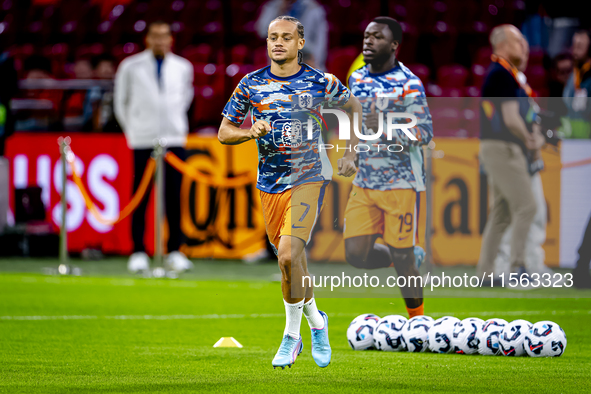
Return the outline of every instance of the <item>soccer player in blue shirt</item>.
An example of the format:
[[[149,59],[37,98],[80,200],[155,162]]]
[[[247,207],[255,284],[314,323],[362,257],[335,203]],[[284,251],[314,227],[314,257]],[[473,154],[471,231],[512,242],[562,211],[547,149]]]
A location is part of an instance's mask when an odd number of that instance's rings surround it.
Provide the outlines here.
[[[409,130],[417,139],[413,140],[401,132],[393,133],[393,140],[388,140],[385,131],[377,141],[371,141],[371,147],[368,151],[360,150],[358,170],[346,208],[344,234],[347,263],[359,268],[371,269],[394,266],[399,276],[419,276],[418,265],[424,257],[424,250],[417,246],[419,200],[420,192],[425,190],[425,176],[421,146],[429,143],[433,136],[431,120],[422,83],[409,69],[396,59],[396,51],[402,39],[402,29],[397,21],[388,17],[377,17],[367,27],[364,34],[363,49],[364,65],[353,72],[348,81],[352,93],[362,101],[364,115],[363,134],[370,135],[380,128],[376,106],[383,111],[403,112],[416,115],[417,125]],[[421,286],[407,286],[400,289],[410,316],[423,315],[423,295]],[[397,144],[403,147],[402,151],[389,150],[385,147],[391,144]],[[387,245],[375,243],[381,237]]]
[[[307,119],[325,105],[343,108],[352,121],[354,112],[361,114],[361,104],[334,75],[322,72],[302,63],[301,52],[305,42],[303,25],[295,18],[282,15],[271,22],[268,29],[267,47],[271,65],[246,75],[240,82],[224,109],[218,137],[223,144],[240,144],[254,139],[258,145],[259,157],[257,188],[260,194],[267,233],[277,255],[282,277],[282,290],[286,313],[286,326],[280,347],[272,362],[273,367],[291,367],[303,347],[300,330],[302,312],[306,317],[312,332],[312,355],[318,366],[325,367],[330,363],[331,350],[328,338],[328,319],[325,313],[317,309],[310,281],[305,281],[303,277],[309,277],[305,249],[321,210],[326,187],[332,176],[332,168],[322,144],[321,126],[315,121],[310,139]],[[350,177],[355,173],[355,152],[350,146],[356,142],[355,133],[351,132],[353,137],[349,142],[349,148],[338,162],[339,175]],[[253,125],[250,129],[239,128],[250,110]],[[361,115],[357,125],[361,128]]]

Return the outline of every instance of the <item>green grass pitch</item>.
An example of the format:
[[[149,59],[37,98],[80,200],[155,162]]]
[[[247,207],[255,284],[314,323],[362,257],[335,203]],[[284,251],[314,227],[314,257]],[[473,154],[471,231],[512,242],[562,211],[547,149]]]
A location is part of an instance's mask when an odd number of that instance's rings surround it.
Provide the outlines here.
[[[275,265],[246,266],[236,262],[196,261],[196,271],[177,280],[136,278],[126,273],[124,259],[114,259],[93,263],[74,262],[83,269],[83,277],[48,276],[41,273],[44,266],[58,266],[54,260],[0,260],[0,392],[12,393],[27,392],[83,393],[106,392],[285,392],[327,393],[332,392],[418,392],[591,393],[591,298],[581,291],[581,298],[557,299],[533,298],[499,299],[482,298],[426,299],[426,313],[436,318],[448,314],[461,318],[470,317],[539,320],[553,320],[560,324],[567,334],[568,345],[562,358],[545,359],[398,353],[371,351],[357,352],[350,349],[346,339],[346,330],[351,320],[360,313],[407,314],[400,298],[317,299],[318,306],[329,314],[329,330],[333,352],[332,364],[323,370],[316,366],[310,354],[310,333],[304,317],[302,323],[304,350],[291,369],[273,370],[271,361],[281,340],[284,324],[284,312],[279,283],[269,280],[277,270]],[[233,336],[244,348],[215,349],[211,346],[222,336]]]

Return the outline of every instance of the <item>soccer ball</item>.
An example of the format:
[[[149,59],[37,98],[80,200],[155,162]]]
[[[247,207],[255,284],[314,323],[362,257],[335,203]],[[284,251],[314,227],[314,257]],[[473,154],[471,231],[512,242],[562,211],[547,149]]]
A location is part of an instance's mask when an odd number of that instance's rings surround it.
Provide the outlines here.
[[[454,350],[451,345],[451,341],[455,325],[460,323],[460,319],[450,316],[446,316],[436,320],[430,329],[428,336],[429,348],[432,352],[439,353],[450,353]]]
[[[484,321],[478,318],[466,318],[454,327],[451,343],[452,343],[453,352],[459,354],[473,354],[478,353],[479,341],[479,337]]]
[[[374,344],[373,340],[374,332],[381,317],[373,314],[362,314],[353,320],[347,330],[347,336],[350,346],[355,350],[365,350],[372,349]]]
[[[550,357],[561,356],[566,348],[567,342],[566,335],[559,325],[550,321],[541,321],[536,323],[535,323],[530,331],[526,333],[524,341],[524,349],[527,354],[532,357]]]
[[[405,317],[398,315],[389,315],[380,320],[374,333],[373,339],[375,349],[386,351],[406,351],[406,346],[401,337],[403,328],[404,328],[408,321]]]
[[[502,319],[494,318],[495,319],[490,319],[484,322],[479,338],[480,344],[479,342],[478,352],[483,355],[500,355],[499,342],[499,338],[503,329],[508,323],[508,322]]]
[[[405,328],[402,331],[402,338],[409,352],[425,352],[428,348],[428,333],[434,321],[431,317],[425,316],[415,316],[408,321]]]
[[[511,322],[504,327],[499,338],[499,348],[502,354],[506,356],[521,356],[525,354],[524,345],[523,347],[525,336],[533,326],[529,321],[519,319]]]

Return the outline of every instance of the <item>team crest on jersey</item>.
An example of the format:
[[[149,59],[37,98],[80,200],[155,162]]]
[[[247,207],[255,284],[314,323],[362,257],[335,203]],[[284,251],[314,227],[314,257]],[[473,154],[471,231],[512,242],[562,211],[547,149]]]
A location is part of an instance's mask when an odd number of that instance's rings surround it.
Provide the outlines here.
[[[305,108],[309,108],[313,106],[313,96],[309,93],[303,93],[298,96],[298,102],[300,107]]]
[[[376,106],[379,110],[383,111],[388,108],[389,101],[389,97],[385,96],[378,95],[376,98]]]
[[[293,120],[279,119],[274,121],[272,125],[273,131],[273,140],[276,147],[281,148],[298,148],[302,143],[302,126],[300,121],[296,119]]]

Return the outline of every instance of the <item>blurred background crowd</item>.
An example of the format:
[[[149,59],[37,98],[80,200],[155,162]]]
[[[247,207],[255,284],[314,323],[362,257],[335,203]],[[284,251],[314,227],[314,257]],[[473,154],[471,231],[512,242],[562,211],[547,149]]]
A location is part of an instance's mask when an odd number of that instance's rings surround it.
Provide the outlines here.
[[[423,80],[429,97],[463,97],[467,99],[450,101],[450,108],[440,109],[441,126],[435,129],[436,136],[477,137],[478,128],[463,127],[455,121],[464,117],[464,109],[477,109],[480,90],[491,53],[488,36],[492,27],[502,23],[510,23],[520,27],[531,47],[528,67],[525,73],[529,84],[539,97],[560,97],[577,61],[589,54],[589,35],[573,40],[576,32],[590,27],[590,21],[576,1],[470,0],[272,0],[268,1],[218,0],[0,0],[0,46],[2,53],[3,100],[11,104],[4,134],[14,125],[15,130],[45,130],[120,131],[112,109],[112,81],[121,60],[144,49],[144,39],[148,24],[156,20],[169,21],[174,35],[174,52],[189,60],[194,66],[195,99],[189,111],[190,130],[204,133],[211,132],[221,119],[220,113],[228,97],[243,75],[267,64],[265,41],[266,26],[276,15],[287,14],[300,18],[306,29],[305,62],[331,72],[345,82],[351,64],[361,51],[362,33],[369,22],[378,15],[389,15],[400,21],[405,32],[398,58]]]

